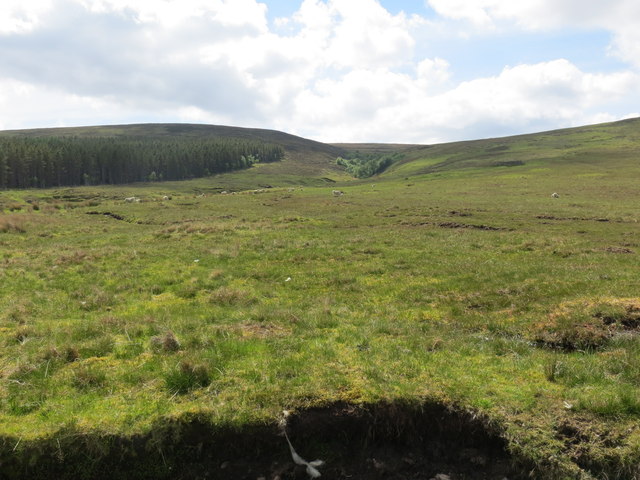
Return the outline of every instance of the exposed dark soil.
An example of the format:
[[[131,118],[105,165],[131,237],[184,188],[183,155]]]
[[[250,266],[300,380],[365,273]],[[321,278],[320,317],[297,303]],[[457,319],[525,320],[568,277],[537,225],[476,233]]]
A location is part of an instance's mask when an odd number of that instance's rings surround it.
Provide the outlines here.
[[[624,220],[620,219],[612,220],[608,218],[598,217],[559,217],[552,215],[536,215],[535,218],[543,220],[566,221],[591,221],[603,223],[611,222],[618,223],[629,223],[629,220]]]
[[[286,427],[290,439],[298,454],[307,461],[321,459],[326,463],[319,468],[323,478],[361,480],[430,480],[497,480],[526,478],[506,451],[505,442],[483,420],[467,412],[453,411],[439,404],[412,406],[393,404],[358,406],[338,404],[327,407],[308,410],[290,416]],[[309,478],[304,466],[294,464],[282,430],[278,425],[251,425],[239,430],[211,426],[205,418],[195,417],[158,425],[148,436],[131,438],[110,437],[88,438],[70,432],[52,440],[11,452],[11,444],[5,439],[0,458],[0,477],[16,479],[73,479],[150,479],[301,480]]]
[[[604,251],[609,253],[622,254],[632,254],[635,252],[634,251],[626,247],[614,246],[610,246],[612,247],[608,247],[604,248]]]
[[[444,222],[442,223],[437,223],[437,226],[444,228],[465,228],[482,230],[491,231],[496,231],[507,230],[506,228],[483,225],[465,224],[454,222]]]
[[[460,211],[452,210],[453,211],[449,211],[448,213],[453,216],[468,217],[473,216],[473,214],[472,213]]]
[[[455,222],[400,222],[400,225],[407,226],[420,226],[431,225],[436,226],[441,228],[462,229],[472,229],[488,231],[511,231],[511,229],[486,225],[467,224]]]
[[[90,211],[85,213],[88,215],[102,215],[107,216],[113,218],[117,220],[121,220],[121,221],[125,220],[125,218],[118,214],[117,214],[110,212],[106,212]]]

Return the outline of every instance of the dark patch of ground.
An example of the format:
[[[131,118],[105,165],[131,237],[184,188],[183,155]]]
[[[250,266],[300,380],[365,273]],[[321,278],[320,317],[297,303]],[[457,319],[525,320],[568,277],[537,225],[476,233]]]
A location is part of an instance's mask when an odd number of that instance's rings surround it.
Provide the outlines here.
[[[468,212],[465,212],[453,210],[448,212],[450,213],[449,214],[453,216],[468,217],[473,216],[473,214]]]
[[[462,229],[472,229],[488,231],[511,231],[513,230],[508,228],[485,225],[466,224],[457,222],[401,222],[400,225],[407,226],[412,226],[412,227],[429,225],[436,226],[441,228]]]
[[[506,228],[483,225],[465,224],[454,222],[443,222],[441,223],[437,223],[436,225],[443,228],[455,228],[474,229],[490,231],[496,231],[507,230]]]
[[[623,254],[632,254],[635,252],[634,251],[626,247],[616,246],[610,246],[612,247],[607,247],[603,250],[608,253]]]
[[[106,212],[90,211],[85,213],[88,215],[102,215],[107,216],[113,218],[117,220],[123,221],[126,219],[125,218],[118,214],[117,214],[110,212]]]
[[[518,160],[513,160],[511,161],[508,160],[504,161],[499,161],[495,162],[492,164],[490,164],[490,166],[497,167],[509,167],[520,166],[525,165],[525,162]]]
[[[590,221],[604,223],[612,222],[615,223],[635,223],[630,220],[626,220],[620,219],[612,220],[608,218],[600,217],[560,217],[552,215],[536,215],[535,218],[543,220],[564,221]]]
[[[327,407],[308,410],[290,416],[286,428],[297,454],[309,461],[321,459],[326,463],[319,468],[322,478],[352,480],[428,480],[433,478],[456,480],[509,480],[525,478],[507,452],[505,443],[484,419],[437,404],[415,406],[392,404],[361,406],[338,404]],[[301,480],[309,478],[304,466],[294,464],[282,430],[278,425],[253,425],[240,429],[212,427],[205,418],[194,417],[157,425],[146,437],[89,437],[70,432],[59,434],[58,438],[11,451],[12,444],[6,439],[1,442],[0,477],[16,479],[150,479]]]

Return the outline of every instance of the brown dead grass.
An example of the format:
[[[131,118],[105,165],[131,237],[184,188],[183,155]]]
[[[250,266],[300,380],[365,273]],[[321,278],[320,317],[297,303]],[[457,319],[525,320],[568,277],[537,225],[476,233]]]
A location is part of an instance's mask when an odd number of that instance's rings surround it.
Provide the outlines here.
[[[150,338],[151,348],[154,351],[175,352],[181,349],[181,343],[172,331],[167,331],[164,335],[160,336],[154,336]]]
[[[540,345],[568,351],[581,350],[595,350],[605,347],[611,338],[623,332],[635,334],[640,333],[640,298],[609,298],[605,299],[583,299],[564,302],[543,321],[534,326],[533,339]]]
[[[24,215],[8,215],[0,217],[0,233],[26,233],[26,219]]]
[[[75,250],[75,251],[62,255],[54,262],[58,265],[74,265],[81,264],[86,262],[90,262],[96,259],[95,255],[87,251],[81,250]]]
[[[210,303],[218,305],[249,305],[256,302],[256,298],[250,292],[236,288],[224,286],[215,290],[210,294],[209,299]]]
[[[242,337],[257,338],[282,337],[290,333],[290,331],[282,326],[269,323],[247,323],[240,326],[240,329]]]

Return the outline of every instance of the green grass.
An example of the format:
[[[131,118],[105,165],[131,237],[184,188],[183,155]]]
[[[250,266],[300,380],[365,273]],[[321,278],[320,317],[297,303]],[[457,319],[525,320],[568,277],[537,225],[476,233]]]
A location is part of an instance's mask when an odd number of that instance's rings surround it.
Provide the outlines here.
[[[414,157],[371,182],[345,181],[339,172],[334,177],[345,196],[332,197],[333,184],[316,170],[316,177],[304,177],[304,167],[286,177],[268,167],[187,182],[0,192],[0,419],[0,437],[21,442],[3,442],[1,455],[13,455],[41,439],[52,442],[72,426],[79,433],[102,432],[123,436],[149,432],[158,421],[201,412],[216,426],[276,422],[281,411],[344,401],[356,404],[398,400],[432,399],[479,413],[499,425],[513,453],[535,465],[544,475],[636,478],[640,439],[640,327],[633,323],[639,304],[638,144],[634,122],[570,132],[570,138],[549,134],[468,145],[448,157],[441,151],[459,146],[435,146],[436,157]],[[524,165],[487,167],[509,157]],[[125,204],[124,196],[142,197],[141,204]],[[498,157],[471,161],[493,151]],[[274,186],[252,194],[262,183]],[[561,338],[574,348],[559,348]],[[577,440],[566,437],[577,428]]]

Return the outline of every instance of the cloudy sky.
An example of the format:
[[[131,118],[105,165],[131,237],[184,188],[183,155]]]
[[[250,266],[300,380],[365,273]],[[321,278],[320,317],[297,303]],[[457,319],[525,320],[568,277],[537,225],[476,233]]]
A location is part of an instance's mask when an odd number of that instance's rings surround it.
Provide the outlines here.
[[[277,129],[323,141],[362,141],[427,143],[507,135],[615,120],[640,115],[640,0],[337,0],[0,0],[0,129],[152,122],[208,123]]]

